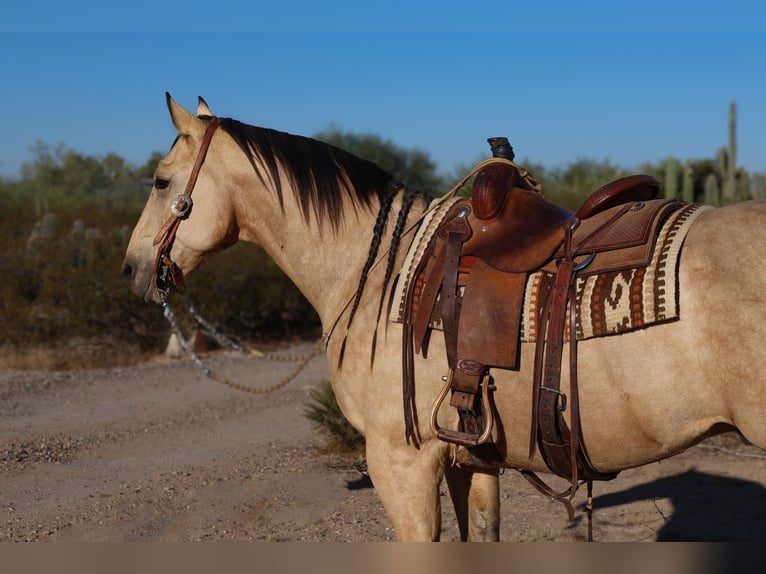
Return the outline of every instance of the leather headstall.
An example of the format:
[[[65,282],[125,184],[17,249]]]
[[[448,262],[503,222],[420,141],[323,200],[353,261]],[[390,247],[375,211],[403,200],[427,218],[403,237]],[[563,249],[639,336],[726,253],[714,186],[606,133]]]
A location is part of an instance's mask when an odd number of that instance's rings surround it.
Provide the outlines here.
[[[154,271],[151,280],[164,302],[172,290],[183,283],[183,275],[179,267],[172,261],[170,254],[178,227],[182,221],[188,217],[193,205],[191,196],[215,131],[221,122],[221,118],[213,117],[209,122],[203,137],[201,145],[183,194],[177,196],[171,203],[170,207],[171,215],[154,238],[153,245],[159,245],[155,262]]]

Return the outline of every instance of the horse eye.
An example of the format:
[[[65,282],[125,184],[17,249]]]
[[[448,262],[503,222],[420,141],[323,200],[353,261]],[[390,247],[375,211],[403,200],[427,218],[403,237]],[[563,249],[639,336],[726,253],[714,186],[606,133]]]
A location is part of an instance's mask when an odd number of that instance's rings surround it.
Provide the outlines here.
[[[154,181],[154,185],[158,190],[162,190],[167,188],[170,184],[170,180],[158,177],[156,177]]]

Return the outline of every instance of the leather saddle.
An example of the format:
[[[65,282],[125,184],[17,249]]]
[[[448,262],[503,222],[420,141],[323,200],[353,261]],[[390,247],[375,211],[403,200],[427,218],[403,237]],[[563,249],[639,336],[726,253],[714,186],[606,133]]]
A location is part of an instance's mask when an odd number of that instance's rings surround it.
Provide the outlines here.
[[[544,199],[540,185],[509,159],[499,159],[476,172],[470,197],[457,201],[446,215],[417,270],[419,293],[408,293],[405,322],[404,397],[413,396],[412,351],[426,354],[433,316],[442,319],[450,375],[431,412],[431,427],[440,439],[466,447],[480,461],[502,460],[490,446],[494,417],[490,394],[494,388],[490,368],[518,370],[520,323],[527,277],[533,272],[544,271],[534,369],[530,459],[537,448],[553,473],[571,480],[573,497],[578,480],[609,480],[617,473],[600,473],[591,465],[584,448],[579,421],[575,332],[570,334],[570,397],[559,389],[567,312],[571,313],[570,328],[574,329],[574,285],[579,276],[647,266],[650,261],[660,225],[682,202],[656,199],[662,184],[647,174],[621,178],[595,191],[574,213]],[[460,415],[459,429],[441,428],[436,413],[447,396]],[[570,408],[569,425],[562,414]]]

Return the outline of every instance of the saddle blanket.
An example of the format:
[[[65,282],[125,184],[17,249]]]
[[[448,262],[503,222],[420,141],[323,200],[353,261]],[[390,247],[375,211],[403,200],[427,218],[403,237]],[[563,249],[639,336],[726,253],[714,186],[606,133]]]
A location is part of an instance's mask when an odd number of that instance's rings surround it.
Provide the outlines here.
[[[697,217],[711,207],[699,204],[689,204],[671,214],[660,230],[650,264],[646,267],[600,274],[578,279],[576,287],[576,335],[578,340],[623,333],[659,323],[678,319],[680,312],[678,302],[678,260],[685,237]],[[425,217],[405,259],[395,290],[389,320],[401,324],[404,316],[405,295],[426,249],[454,200],[449,200],[436,205]],[[535,342],[537,338],[537,315],[542,301],[537,300],[540,286],[545,279],[545,272],[539,271],[529,275],[526,284],[520,334],[522,342]],[[441,330],[440,306],[437,301],[430,327]],[[568,324],[565,331],[566,339],[570,331]],[[567,323],[570,315],[567,311]]]

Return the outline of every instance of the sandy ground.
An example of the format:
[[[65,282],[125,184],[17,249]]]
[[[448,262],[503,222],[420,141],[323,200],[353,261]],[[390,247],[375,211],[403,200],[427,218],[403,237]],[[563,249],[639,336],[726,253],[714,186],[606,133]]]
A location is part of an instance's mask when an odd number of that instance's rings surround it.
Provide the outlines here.
[[[358,457],[327,454],[324,439],[303,415],[309,391],[327,376],[325,359],[319,356],[288,386],[270,395],[245,394],[209,380],[188,361],[162,359],[130,367],[65,372],[0,370],[0,541],[389,541],[396,536]],[[674,458],[623,473],[614,481],[595,485],[594,538],[600,541],[704,540],[766,541],[766,453],[743,443],[733,434],[710,440]],[[541,497],[519,474],[509,471],[501,477],[502,518],[501,537],[507,541],[572,541],[586,538],[586,521],[581,513],[571,525],[562,507]],[[211,367],[231,378],[265,386],[280,381],[294,365],[217,353],[207,358]],[[443,485],[443,541],[459,540],[457,526]],[[287,353],[306,351],[309,345],[287,349]],[[584,491],[576,500],[583,505]]]

